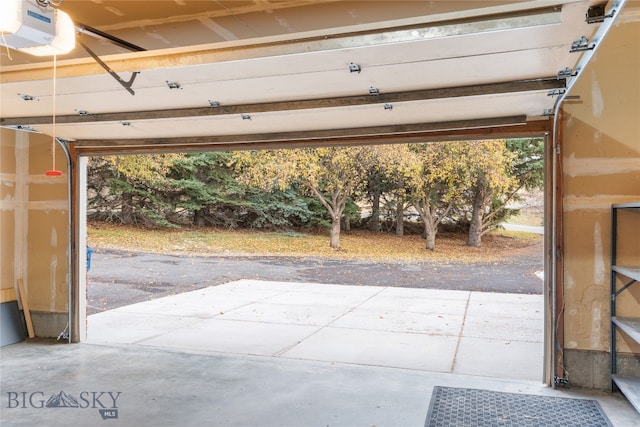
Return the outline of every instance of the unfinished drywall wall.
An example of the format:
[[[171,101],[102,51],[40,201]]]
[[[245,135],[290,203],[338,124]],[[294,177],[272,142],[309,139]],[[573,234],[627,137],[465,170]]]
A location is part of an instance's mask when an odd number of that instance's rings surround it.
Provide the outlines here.
[[[565,370],[570,383],[579,386],[602,388],[609,388],[610,298],[611,204],[640,201],[640,78],[640,14],[637,9],[625,10],[597,51],[593,59],[583,71],[570,94],[580,96],[579,101],[568,101],[563,108],[562,134],[564,250],[564,272]],[[620,225],[626,227],[619,245],[620,264],[640,261],[640,216],[626,214]],[[640,354],[640,347],[623,338],[618,338],[619,350],[628,356],[621,358],[622,369],[640,374],[640,367],[634,354]],[[640,285],[626,291],[624,297],[618,300],[618,315],[630,315],[640,313]],[[635,228],[630,228],[635,219]]]
[[[14,271],[15,259],[14,252],[15,230],[15,208],[11,205],[16,196],[16,187],[17,183],[15,155],[15,143],[9,145],[8,141],[12,138],[15,139],[15,133],[0,128],[0,222],[1,226],[0,231],[0,290],[14,290]]]
[[[56,169],[64,173],[59,177],[47,177],[44,172],[52,169],[52,137],[0,128],[0,178],[0,205],[1,261],[0,290],[15,290],[18,278],[23,280],[31,311],[36,337],[56,337],[65,329],[68,320],[69,258],[69,214],[67,160],[60,146],[56,146]]]

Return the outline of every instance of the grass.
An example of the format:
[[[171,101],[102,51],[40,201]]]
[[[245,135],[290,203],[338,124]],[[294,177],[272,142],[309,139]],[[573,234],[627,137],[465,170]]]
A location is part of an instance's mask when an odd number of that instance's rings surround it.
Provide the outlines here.
[[[542,236],[537,234],[522,231],[499,229],[492,232],[493,235],[505,237],[515,239],[523,242],[523,244],[527,242],[532,242],[536,243],[542,239]]]
[[[540,212],[529,210],[523,210],[516,216],[510,218],[508,222],[512,224],[531,226],[543,226],[543,222],[542,215]]]
[[[481,248],[466,247],[466,236],[459,234],[439,234],[436,240],[436,250],[430,251],[425,249],[425,241],[418,235],[409,235],[400,237],[387,233],[375,233],[364,230],[341,232],[341,250],[330,249],[328,234],[308,234],[297,232],[272,232],[237,230],[233,231],[204,228],[194,228],[178,230],[148,229],[99,223],[88,223],[88,246],[103,248],[172,254],[207,256],[270,256],[319,257],[335,259],[392,260],[431,260],[451,262],[499,262],[519,249],[524,249],[541,242],[541,236],[520,232],[502,231],[483,236]]]

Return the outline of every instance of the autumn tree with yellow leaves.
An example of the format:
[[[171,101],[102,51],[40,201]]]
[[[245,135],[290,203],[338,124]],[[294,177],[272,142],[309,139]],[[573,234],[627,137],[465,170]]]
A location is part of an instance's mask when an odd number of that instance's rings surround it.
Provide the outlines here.
[[[100,218],[133,224],[174,227],[185,225],[260,228],[307,227],[330,221],[330,247],[340,249],[341,221],[349,226],[349,220],[362,225],[358,204],[371,203],[370,227],[380,231],[380,199],[394,204],[396,234],[401,235],[405,210],[409,204],[417,211],[423,224],[427,250],[434,250],[439,229],[445,221],[469,232],[467,245],[479,246],[483,235],[505,220],[513,210],[509,206],[521,188],[539,188],[542,182],[543,140],[532,138],[523,139],[453,142],[247,151],[212,153],[139,155],[90,158],[88,175],[89,201],[88,211]]]
[[[491,221],[513,195],[518,182],[513,172],[516,155],[506,147],[506,140],[489,140],[483,141],[441,142],[394,146],[389,157],[380,156],[388,165],[386,169],[404,184],[402,189],[423,221],[426,249],[434,250],[437,233],[443,220],[448,219],[455,208],[460,212],[469,212],[469,218],[464,218],[469,224],[468,246],[480,246],[481,238],[495,223]]]
[[[305,190],[307,194],[315,198],[326,208],[331,220],[330,235],[330,248],[340,249],[340,239],[341,221],[348,199],[360,189],[366,176],[365,172],[372,161],[372,151],[367,147],[346,147],[315,148],[282,150],[267,150],[235,153],[234,159],[242,181],[269,191],[275,188],[283,190],[293,184]]]
[[[422,219],[424,226],[424,236],[426,240],[426,249],[434,251],[435,241],[439,226],[443,220],[450,212],[463,190],[463,183],[460,177],[459,171],[463,166],[464,160],[450,153],[447,143],[423,143],[395,147],[397,157],[394,161],[394,173],[400,176],[404,185],[403,191]]]

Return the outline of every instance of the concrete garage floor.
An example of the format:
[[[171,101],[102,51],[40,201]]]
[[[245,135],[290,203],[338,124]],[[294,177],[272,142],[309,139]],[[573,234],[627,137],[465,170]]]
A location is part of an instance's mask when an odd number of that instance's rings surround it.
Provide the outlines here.
[[[89,341],[71,346],[48,341],[29,341],[1,349],[1,385],[0,424],[10,426],[57,425],[190,426],[424,426],[433,386],[469,387],[511,392],[597,399],[615,426],[640,426],[640,417],[619,394],[552,389],[541,384],[542,297],[538,295],[491,294],[475,292],[248,281],[240,281],[124,307],[89,317]],[[56,401],[77,402],[77,408],[42,408],[52,395],[63,397]]]

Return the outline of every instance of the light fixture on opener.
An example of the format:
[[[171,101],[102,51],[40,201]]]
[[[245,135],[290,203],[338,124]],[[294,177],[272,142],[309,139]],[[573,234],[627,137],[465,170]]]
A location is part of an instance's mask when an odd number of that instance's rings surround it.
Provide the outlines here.
[[[2,0],[2,14],[0,14],[0,45],[36,56],[45,56],[69,53],[75,46],[75,27],[70,17],[65,13],[53,7],[61,5],[62,1],[44,0]]]

